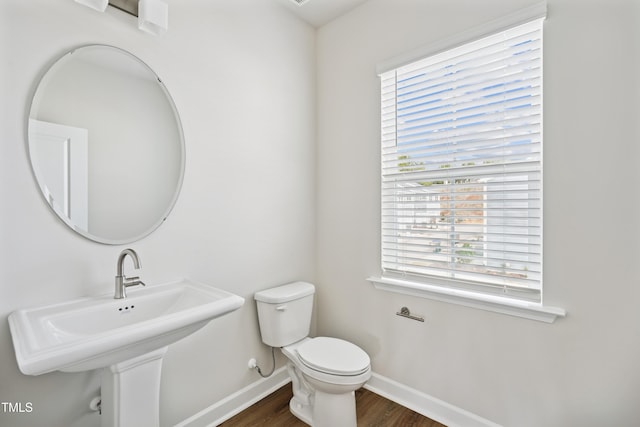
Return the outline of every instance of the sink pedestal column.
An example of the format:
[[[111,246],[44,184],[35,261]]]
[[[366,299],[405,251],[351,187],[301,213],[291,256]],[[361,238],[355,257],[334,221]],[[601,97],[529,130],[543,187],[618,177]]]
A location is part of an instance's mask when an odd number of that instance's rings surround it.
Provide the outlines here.
[[[159,427],[159,399],[162,359],[167,350],[167,346],[158,350],[103,368],[102,373],[101,398],[101,427]]]

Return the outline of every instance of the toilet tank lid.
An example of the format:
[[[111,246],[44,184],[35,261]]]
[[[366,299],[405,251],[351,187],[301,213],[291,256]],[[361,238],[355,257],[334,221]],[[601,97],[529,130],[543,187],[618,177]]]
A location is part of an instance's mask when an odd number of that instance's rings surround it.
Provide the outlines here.
[[[289,284],[283,285],[257,292],[254,296],[255,300],[261,302],[277,304],[296,300],[312,294],[315,292],[315,286],[306,282],[295,282]]]

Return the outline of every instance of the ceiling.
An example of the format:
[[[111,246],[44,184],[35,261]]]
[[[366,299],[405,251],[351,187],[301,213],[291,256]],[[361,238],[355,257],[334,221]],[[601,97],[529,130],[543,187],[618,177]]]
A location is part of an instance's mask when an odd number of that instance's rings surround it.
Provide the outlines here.
[[[346,13],[356,7],[368,0],[279,0],[275,0],[284,6],[300,18],[317,28]],[[302,6],[296,3],[302,1]]]

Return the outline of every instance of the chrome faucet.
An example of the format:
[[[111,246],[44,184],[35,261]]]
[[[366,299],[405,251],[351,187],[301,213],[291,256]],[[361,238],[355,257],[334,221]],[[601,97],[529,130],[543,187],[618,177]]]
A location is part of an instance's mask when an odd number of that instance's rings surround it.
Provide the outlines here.
[[[137,253],[132,249],[125,249],[120,254],[117,261],[117,274],[115,277],[115,292],[114,299],[121,299],[126,298],[126,287],[141,285],[145,286],[145,284],[141,281],[139,277],[134,277],[128,278],[123,274],[124,261],[127,255],[130,256],[134,264],[135,269],[140,269],[140,263]]]

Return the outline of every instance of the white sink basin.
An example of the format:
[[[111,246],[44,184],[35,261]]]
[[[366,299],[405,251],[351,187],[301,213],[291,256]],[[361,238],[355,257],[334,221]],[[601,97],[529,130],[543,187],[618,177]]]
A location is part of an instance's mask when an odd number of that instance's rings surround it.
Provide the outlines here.
[[[126,299],[113,300],[113,294],[96,297],[80,299],[53,305],[15,311],[8,317],[18,365],[23,374],[37,375],[53,371],[74,372],[103,368],[150,352],[168,345],[196,331],[213,319],[240,308],[245,299],[231,293],[203,284],[184,279],[160,285],[154,285],[130,290]]]

